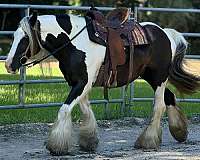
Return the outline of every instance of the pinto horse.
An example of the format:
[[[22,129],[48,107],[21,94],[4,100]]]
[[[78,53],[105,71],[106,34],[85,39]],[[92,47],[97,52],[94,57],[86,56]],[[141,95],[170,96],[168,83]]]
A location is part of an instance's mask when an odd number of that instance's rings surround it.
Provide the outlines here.
[[[80,127],[79,143],[81,148],[87,151],[92,151],[96,149],[98,143],[97,130],[97,124],[88,99],[88,94],[95,82],[101,66],[104,61],[106,51],[106,47],[90,41],[87,29],[85,29],[86,21],[84,17],[73,15],[46,15],[38,16],[35,14],[22,19],[18,28],[14,34],[14,40],[6,61],[5,66],[9,73],[16,73],[21,66],[29,60],[43,56],[56,51],[54,57],[58,60],[60,69],[65,79],[72,88],[66,100],[59,110],[57,119],[54,124],[50,132],[46,147],[53,155],[63,155],[68,153],[72,144],[72,130],[71,113],[74,106],[79,103],[83,116],[83,121]],[[184,62],[184,57],[187,47],[187,42],[180,33],[173,29],[163,29],[154,23],[148,22],[143,22],[142,25],[148,39],[150,45],[134,46],[133,68],[132,81],[140,76],[150,84],[155,93],[154,109],[151,121],[138,138],[135,143],[135,148],[150,149],[158,149],[161,143],[162,137],[162,131],[160,123],[163,114],[167,108],[169,119],[169,126],[171,134],[177,141],[182,142],[186,140],[187,136],[187,121],[181,110],[177,107],[175,95],[167,87],[167,81],[172,84],[182,93],[190,94],[198,90],[200,78],[188,72],[183,68]],[[68,44],[62,49],[63,44]]]

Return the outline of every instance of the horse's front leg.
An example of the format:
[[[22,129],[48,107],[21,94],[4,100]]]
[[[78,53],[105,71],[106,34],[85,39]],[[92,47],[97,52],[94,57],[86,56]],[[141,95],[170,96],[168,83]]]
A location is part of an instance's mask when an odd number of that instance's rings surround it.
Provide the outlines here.
[[[90,103],[88,99],[88,96],[85,96],[84,98],[80,100],[80,106],[82,113],[82,121],[80,127],[80,133],[79,142],[80,148],[86,151],[94,151],[97,147],[99,140],[98,142],[97,131],[97,125],[95,117],[90,105]]]
[[[73,86],[67,98],[67,99],[60,109],[58,113],[58,117],[56,121],[53,125],[52,129],[49,135],[46,148],[50,151],[51,154],[56,155],[62,155],[67,154],[70,149],[72,142],[72,127],[71,116],[71,112],[73,108],[79,101],[83,96],[84,98],[84,94],[87,93],[89,88],[91,88],[88,83],[86,86],[86,82],[83,80],[84,81],[80,81],[75,85]]]

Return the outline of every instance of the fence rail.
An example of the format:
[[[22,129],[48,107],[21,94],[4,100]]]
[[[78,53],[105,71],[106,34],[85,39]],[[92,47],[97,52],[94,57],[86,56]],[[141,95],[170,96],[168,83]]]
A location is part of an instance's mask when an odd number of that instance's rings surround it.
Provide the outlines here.
[[[66,81],[63,79],[38,80],[26,80],[26,69],[21,67],[20,72],[20,76],[19,80],[11,81],[0,81],[0,85],[19,85],[19,104],[15,105],[12,105],[0,106],[0,109],[9,109],[30,108],[36,108],[45,107],[60,106],[63,104],[61,103],[56,103],[34,104],[26,104],[24,103],[25,93],[25,84],[29,84],[48,83],[62,83]],[[11,8],[9,9],[15,8],[24,9],[25,15],[29,15],[30,8],[31,9],[46,9],[67,10],[87,10],[91,7],[83,7],[67,6],[63,6],[41,5],[28,5],[8,4],[0,4],[0,9],[3,8]],[[138,12],[143,11],[147,11],[166,12],[183,12],[196,13],[200,13],[200,9],[188,9],[166,8],[154,8],[136,7],[135,10],[135,16],[137,17]],[[121,92],[121,98],[117,99],[112,99],[108,101],[104,99],[96,100],[91,100],[92,105],[93,104],[104,104],[106,109],[107,108],[109,103],[120,103],[121,105],[122,110],[124,109],[125,105],[125,89],[126,88],[122,87]],[[130,92],[129,102],[136,101],[148,101],[152,102],[154,98],[146,98],[134,97],[134,83],[131,83],[129,92]],[[200,33],[183,33],[184,36],[189,37],[200,37]],[[200,99],[178,99],[178,101],[185,102],[200,102]],[[114,8],[108,7],[97,7],[99,10],[108,11],[113,9]],[[13,31],[0,31],[0,35],[2,34],[7,35],[12,34],[15,32]],[[195,59],[200,59],[200,55],[188,55],[185,57]],[[5,60],[7,56],[0,56],[0,60]]]
[[[187,13],[185,12],[190,13],[200,13],[200,10],[198,9],[190,9],[176,8],[157,8],[143,7],[136,7],[136,9],[138,9],[140,11],[145,11],[160,12],[168,12],[183,13]]]

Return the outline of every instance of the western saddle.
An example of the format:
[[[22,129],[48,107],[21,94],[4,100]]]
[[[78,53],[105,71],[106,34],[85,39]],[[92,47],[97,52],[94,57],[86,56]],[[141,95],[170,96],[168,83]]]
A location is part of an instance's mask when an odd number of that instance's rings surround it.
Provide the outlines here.
[[[130,52],[129,59],[129,74],[127,84],[131,80],[132,76],[133,64],[133,59],[134,45],[146,44],[148,43],[141,26],[133,20],[129,20],[129,16],[130,14],[128,8],[124,8],[124,7],[112,10],[105,16],[99,11],[93,7],[86,13],[86,18],[87,28],[90,40],[96,43],[106,46],[106,54],[105,58],[104,63],[101,68],[99,74],[95,83],[96,86],[103,86],[107,88],[119,86],[117,83],[117,66],[126,64],[126,60],[125,47],[129,47]]]
[[[95,8],[93,6],[87,14],[87,16],[91,17],[92,19],[96,21],[96,23],[98,23],[105,27],[114,28],[119,28],[122,24],[128,20],[129,14],[128,8],[123,7],[116,9],[113,10],[109,12],[106,16],[106,17],[104,16],[102,12],[99,11]]]

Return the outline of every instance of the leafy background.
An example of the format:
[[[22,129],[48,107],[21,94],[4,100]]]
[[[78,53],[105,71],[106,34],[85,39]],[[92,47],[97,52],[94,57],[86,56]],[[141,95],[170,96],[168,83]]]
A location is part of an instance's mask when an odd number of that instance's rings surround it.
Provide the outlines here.
[[[16,1],[8,0],[0,0],[0,3],[9,4],[15,3],[16,4],[33,4],[66,5],[88,6],[92,5],[99,6],[120,7],[119,6],[131,7],[133,10],[135,6],[155,7],[178,8],[200,8],[200,1],[198,0],[140,0],[59,0],[61,1],[55,0],[50,0],[46,1],[42,0],[14,0]],[[147,12],[140,12],[138,21],[150,21],[154,22],[163,27],[168,27],[176,29],[181,32],[200,32],[200,14],[188,13],[169,13]],[[20,20],[24,15],[24,9],[10,9],[6,8],[4,9],[0,9],[0,31],[6,30],[11,31],[16,29],[18,24]],[[7,55],[11,41],[12,36],[0,35],[0,55]],[[199,38],[187,38],[190,44],[189,53],[196,54],[200,54],[199,49],[200,42]],[[37,10],[41,14],[52,14],[65,13],[68,11],[58,10]]]

